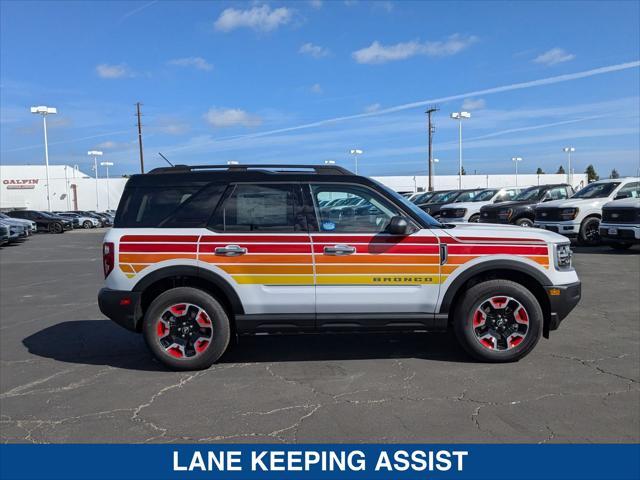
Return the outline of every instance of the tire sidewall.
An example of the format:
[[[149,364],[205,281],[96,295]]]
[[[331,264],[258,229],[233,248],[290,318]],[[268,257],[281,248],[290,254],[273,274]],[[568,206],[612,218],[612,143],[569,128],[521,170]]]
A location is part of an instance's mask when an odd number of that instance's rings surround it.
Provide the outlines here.
[[[470,216],[468,222],[471,223],[479,223],[480,219],[480,214],[474,214]]]
[[[92,227],[92,223],[89,221],[87,220],[83,222],[83,227],[86,229],[91,229]]]
[[[527,227],[527,228],[532,227],[533,227],[533,221],[528,218],[519,218],[515,223],[515,224],[524,228]]]
[[[157,359],[170,368],[176,370],[198,370],[207,368],[217,361],[227,348],[230,338],[230,324],[228,316],[223,307],[209,294],[201,290],[190,287],[179,287],[167,291],[158,296],[151,304],[145,314],[143,321],[143,334],[146,344]],[[156,332],[157,323],[162,313],[169,307],[178,303],[191,303],[204,309],[211,320],[213,333],[211,342],[205,351],[192,358],[181,359],[173,357],[165,351],[159,342]]]
[[[519,360],[529,353],[539,341],[543,328],[543,313],[539,303],[534,295],[525,287],[517,283],[506,280],[490,280],[474,286],[467,291],[455,312],[454,325],[457,337],[467,352],[477,359],[488,362],[510,362]],[[475,311],[484,301],[495,296],[504,296],[511,297],[520,302],[527,312],[529,318],[528,331],[523,341],[517,346],[509,350],[501,351],[490,350],[480,344],[473,330],[473,316]]]
[[[582,222],[580,229],[579,239],[581,244],[590,246],[594,246],[598,245],[602,242],[599,237],[596,241],[589,240],[586,236],[587,227],[592,223],[596,223],[596,231],[597,231],[600,223],[600,219],[596,217],[589,217]]]

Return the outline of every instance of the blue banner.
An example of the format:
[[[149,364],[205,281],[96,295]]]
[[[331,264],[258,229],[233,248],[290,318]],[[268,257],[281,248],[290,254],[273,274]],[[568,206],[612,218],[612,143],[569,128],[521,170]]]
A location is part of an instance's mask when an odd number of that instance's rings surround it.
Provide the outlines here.
[[[65,479],[218,479],[241,480],[265,479],[280,480],[331,479],[342,480],[361,479],[384,480],[472,479],[503,480],[565,479],[588,480],[604,479],[637,480],[640,476],[640,445],[588,445],[414,444],[392,445],[324,444],[289,445],[257,444],[231,445],[98,445],[75,444],[71,445],[0,445],[0,479]]]

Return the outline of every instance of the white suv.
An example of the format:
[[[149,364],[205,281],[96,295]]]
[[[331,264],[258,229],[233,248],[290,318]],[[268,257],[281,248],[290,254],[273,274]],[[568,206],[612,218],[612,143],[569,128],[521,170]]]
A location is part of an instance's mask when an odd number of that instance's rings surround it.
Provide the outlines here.
[[[483,206],[496,203],[513,200],[519,192],[527,187],[505,187],[503,188],[487,189],[475,195],[472,200],[468,201],[462,200],[453,204],[444,205],[440,210],[440,219],[445,223],[471,222],[476,223],[480,221],[480,211]]]
[[[556,232],[570,238],[576,238],[582,245],[598,245],[600,241],[599,227],[602,216],[602,208],[604,204],[610,201],[623,198],[637,197],[640,190],[640,178],[634,177],[601,180],[589,184],[568,199],[547,202],[536,207],[534,226]]]

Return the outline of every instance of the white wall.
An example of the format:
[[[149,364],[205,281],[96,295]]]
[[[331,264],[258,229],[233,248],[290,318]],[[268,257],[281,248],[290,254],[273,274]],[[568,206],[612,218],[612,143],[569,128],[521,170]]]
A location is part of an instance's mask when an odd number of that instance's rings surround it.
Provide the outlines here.
[[[109,208],[116,209],[127,179],[119,177],[109,179],[107,187],[107,178],[99,178],[96,192],[96,182],[94,178],[69,166],[59,165],[50,165],[49,169],[51,205],[51,210],[75,210],[74,200],[74,185],[78,210],[98,210],[103,211]],[[0,209],[8,210],[17,208],[39,210],[47,210],[46,185],[46,175],[44,166],[28,165],[12,166],[0,165]],[[100,171],[104,175],[104,168]],[[96,195],[98,200],[96,205]]]
[[[516,186],[515,175],[462,175],[462,188],[482,188],[512,186]],[[373,178],[395,190],[403,192],[414,191],[418,189],[426,190],[429,181],[427,176],[382,176]],[[567,174],[518,174],[517,186],[532,186],[548,184],[567,183]],[[458,175],[453,175],[434,176],[433,180],[434,190],[458,189]],[[587,176],[583,174],[574,174],[571,182],[575,190],[579,189],[587,183]]]

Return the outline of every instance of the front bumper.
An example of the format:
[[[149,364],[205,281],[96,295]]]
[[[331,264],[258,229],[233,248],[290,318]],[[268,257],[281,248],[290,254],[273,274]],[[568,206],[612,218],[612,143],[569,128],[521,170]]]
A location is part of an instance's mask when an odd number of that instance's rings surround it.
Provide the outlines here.
[[[580,223],[576,223],[568,221],[566,222],[546,222],[534,221],[534,227],[544,229],[558,233],[567,237],[577,237],[580,231]]]
[[[565,285],[556,285],[544,287],[549,301],[550,311],[550,316],[547,328],[545,328],[545,336],[547,336],[549,331],[556,330],[559,326],[561,322],[573,309],[578,303],[581,297],[581,281]]]
[[[136,332],[140,332],[142,313],[140,303],[140,292],[114,290],[106,288],[102,288],[99,292],[98,297],[98,304],[101,312],[110,319],[119,325],[129,330]]]
[[[617,224],[601,223],[599,227],[599,232],[602,240],[613,242],[636,243],[640,243],[640,225],[628,224]]]

